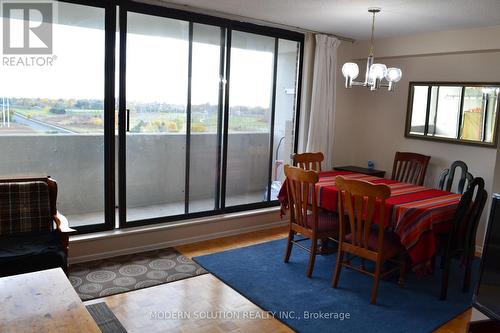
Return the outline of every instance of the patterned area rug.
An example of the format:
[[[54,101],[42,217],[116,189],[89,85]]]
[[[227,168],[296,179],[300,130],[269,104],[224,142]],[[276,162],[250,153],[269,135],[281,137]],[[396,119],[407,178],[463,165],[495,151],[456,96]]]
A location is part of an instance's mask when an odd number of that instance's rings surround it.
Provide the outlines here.
[[[172,248],[164,249],[123,256],[71,265],[69,269],[69,280],[83,301],[111,295],[171,282],[208,273],[203,268],[178,252]]]

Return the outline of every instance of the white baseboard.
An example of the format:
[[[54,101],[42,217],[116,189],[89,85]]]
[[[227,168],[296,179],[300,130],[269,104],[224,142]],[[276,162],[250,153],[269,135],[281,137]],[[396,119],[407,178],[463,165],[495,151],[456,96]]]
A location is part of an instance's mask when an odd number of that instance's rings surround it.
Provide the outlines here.
[[[94,254],[71,257],[68,260],[69,264],[73,264],[78,263],[109,258],[122,255],[126,255],[160,249],[194,243],[217,238],[242,234],[255,231],[268,229],[281,226],[285,226],[289,223],[286,221],[280,221],[264,224],[239,228],[225,231],[217,232],[191,237],[163,242],[153,244],[149,244],[144,246],[131,247]]]

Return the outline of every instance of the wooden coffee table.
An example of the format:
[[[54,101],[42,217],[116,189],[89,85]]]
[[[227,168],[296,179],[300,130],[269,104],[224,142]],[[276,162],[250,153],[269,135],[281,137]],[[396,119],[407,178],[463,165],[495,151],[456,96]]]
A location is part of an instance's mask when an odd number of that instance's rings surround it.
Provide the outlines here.
[[[61,268],[0,278],[0,332],[62,332],[66,333],[77,332],[101,332],[68,280]]]

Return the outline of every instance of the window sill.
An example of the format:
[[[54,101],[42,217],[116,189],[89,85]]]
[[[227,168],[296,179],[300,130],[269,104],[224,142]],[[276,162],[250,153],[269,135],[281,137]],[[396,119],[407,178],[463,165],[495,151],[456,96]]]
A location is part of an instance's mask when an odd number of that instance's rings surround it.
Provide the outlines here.
[[[117,229],[106,231],[70,236],[70,243],[74,244],[91,240],[96,240],[109,238],[122,237],[137,234],[147,233],[172,229],[196,225],[208,224],[212,223],[228,221],[236,218],[251,217],[267,214],[275,212],[278,213],[281,207],[272,207],[270,208],[266,208],[247,211],[224,214],[175,222],[170,222],[152,225],[135,227],[123,229]]]

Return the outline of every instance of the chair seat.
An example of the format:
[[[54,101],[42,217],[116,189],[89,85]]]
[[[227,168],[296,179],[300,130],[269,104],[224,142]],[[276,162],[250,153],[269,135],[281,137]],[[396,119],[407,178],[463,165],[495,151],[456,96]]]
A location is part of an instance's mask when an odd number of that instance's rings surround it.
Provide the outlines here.
[[[393,232],[385,232],[384,236],[382,253],[384,258],[392,258],[401,251],[402,247],[400,240],[398,235]],[[370,250],[376,250],[378,246],[378,229],[373,229],[370,233],[368,242],[368,246]],[[352,234],[345,235],[345,240],[350,243],[352,239]]]
[[[338,215],[334,214],[320,213],[318,215],[318,227],[317,231],[319,232],[334,231],[338,231],[339,227]],[[314,222],[313,215],[308,215],[307,218],[307,223],[308,227],[312,229],[313,227]]]
[[[30,272],[59,267],[63,268],[67,267],[67,257],[61,245],[61,239],[58,232],[52,232],[43,234],[29,235],[17,234],[19,235],[0,236],[0,276],[5,276]]]

